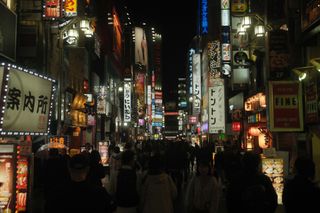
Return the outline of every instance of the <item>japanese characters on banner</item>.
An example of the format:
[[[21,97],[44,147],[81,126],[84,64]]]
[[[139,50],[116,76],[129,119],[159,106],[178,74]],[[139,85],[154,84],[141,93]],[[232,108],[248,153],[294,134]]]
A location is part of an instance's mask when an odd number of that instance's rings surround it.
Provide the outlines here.
[[[219,133],[225,133],[225,128],[226,130],[225,123],[225,95],[224,80],[222,79],[215,79],[213,83],[214,83],[213,86],[209,87],[209,132],[210,134]]]
[[[201,34],[207,34],[208,32],[208,1],[206,0],[202,0],[201,3]]]
[[[0,131],[2,135],[29,134],[43,135],[48,133],[49,129],[52,106],[54,85],[53,84],[54,80],[21,68],[16,68],[16,66],[8,67],[10,66],[4,66],[5,73],[7,71],[8,80],[3,82],[8,89],[2,97],[6,97],[1,106],[4,111],[3,115],[0,116],[3,121],[0,127]]]
[[[208,50],[209,76],[209,86],[212,86],[212,80],[220,77],[221,59],[220,45],[220,41],[219,40],[215,40],[217,41],[208,42]]]
[[[302,131],[303,129],[302,99],[302,87],[300,82],[290,81],[270,81],[269,84],[270,105],[269,109],[270,119],[270,131],[278,132],[285,131]]]
[[[200,114],[201,102],[201,66],[200,62],[201,58],[199,53],[193,55],[193,115],[197,115]]]
[[[124,86],[124,122],[130,122],[131,120],[131,84],[130,82],[126,82]]]

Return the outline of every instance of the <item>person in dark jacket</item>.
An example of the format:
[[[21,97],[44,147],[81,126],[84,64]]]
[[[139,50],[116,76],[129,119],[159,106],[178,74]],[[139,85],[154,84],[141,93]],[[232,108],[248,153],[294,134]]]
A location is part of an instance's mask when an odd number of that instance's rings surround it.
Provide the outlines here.
[[[295,160],[294,169],[295,174],[293,179],[286,181],[284,186],[283,197],[283,202],[285,209],[286,213],[299,212],[306,212],[311,213],[316,212],[320,212],[319,202],[320,200],[320,190],[313,181],[315,173],[315,166],[314,162],[310,159],[305,157],[300,157]]]
[[[100,153],[96,150],[92,150],[92,151],[89,156],[89,160],[90,166],[89,172],[87,178],[89,182],[93,184],[98,186],[102,186],[102,181],[100,180],[104,178],[106,174],[103,166],[101,162],[101,158]]]
[[[90,165],[86,155],[81,154],[77,154],[70,159],[69,166],[69,171],[71,179],[71,183],[67,186],[61,190],[56,204],[53,208],[54,212],[71,213],[69,212],[86,213],[90,212],[99,213],[107,213],[112,212],[112,200],[106,189],[101,186],[94,185],[87,181],[87,173],[88,175]]]
[[[242,172],[239,174],[239,178],[232,178],[227,189],[226,199],[228,212],[231,213],[245,212],[248,213],[274,213],[277,207],[277,195],[271,181],[269,177],[262,173],[261,168],[261,156],[252,152],[246,152],[243,157],[243,165]]]
[[[135,162],[135,156],[134,152],[130,150],[127,150],[121,153],[121,166],[119,170],[115,172],[115,173],[110,179],[110,192],[115,198],[117,204],[117,208],[116,213],[136,213],[139,202],[139,196],[138,192],[140,187],[140,179],[136,172],[134,168]]]

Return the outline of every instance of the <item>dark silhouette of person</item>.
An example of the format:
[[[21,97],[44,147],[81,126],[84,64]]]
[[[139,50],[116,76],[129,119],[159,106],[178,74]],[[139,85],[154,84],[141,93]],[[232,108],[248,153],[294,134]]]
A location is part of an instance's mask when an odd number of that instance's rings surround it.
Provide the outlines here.
[[[105,174],[105,170],[101,162],[101,158],[100,153],[96,150],[92,150],[92,151],[89,156],[89,158],[90,168],[87,176],[87,180],[92,184],[99,186],[103,186],[102,185],[101,179],[105,177],[106,173]]]
[[[226,195],[227,208],[229,213],[239,212],[254,213],[272,213],[276,211],[277,205],[277,195],[271,181],[269,177],[262,173],[261,168],[261,159],[260,155],[252,152],[246,152],[244,155],[242,160],[243,164],[242,172],[239,174],[239,178],[233,178],[230,180]]]
[[[49,148],[49,157],[45,163],[44,168],[44,186],[45,212],[48,213],[53,212],[52,209],[53,207],[56,203],[56,199],[60,194],[60,190],[65,187],[70,183],[70,176],[68,172],[67,164],[67,160],[66,160],[59,155],[59,150],[55,148],[51,148],[50,150]]]
[[[305,157],[298,157],[295,162],[294,167],[294,171],[295,175],[292,179],[285,182],[283,194],[283,202],[285,209],[286,213],[299,212],[306,212],[310,213],[315,212],[320,212],[320,208],[319,204],[320,198],[320,190],[313,181],[315,173],[315,166],[314,162],[310,159]]]
[[[104,187],[92,184],[87,180],[87,176],[90,168],[90,164],[87,155],[83,154],[77,154],[72,157],[71,158],[68,166],[71,179],[70,184],[61,190],[58,201],[53,208],[54,212],[58,212],[67,213],[71,212],[84,213],[90,212],[101,213],[107,213],[112,212],[112,201],[111,197],[108,193]]]

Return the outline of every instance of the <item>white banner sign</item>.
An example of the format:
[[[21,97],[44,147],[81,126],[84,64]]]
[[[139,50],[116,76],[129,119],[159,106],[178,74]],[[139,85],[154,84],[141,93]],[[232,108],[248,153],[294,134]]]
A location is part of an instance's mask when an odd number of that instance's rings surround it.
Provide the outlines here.
[[[124,90],[124,122],[130,122],[131,120],[131,84],[129,83],[125,83]]]
[[[5,95],[6,99],[3,105],[4,108],[3,123],[0,129],[1,134],[47,134],[49,130],[48,124],[51,107],[53,82],[47,78],[37,74],[33,74],[10,67],[9,74],[8,89]]]
[[[200,62],[201,58],[200,59],[200,54],[194,54],[193,57],[193,115],[195,115],[200,114],[201,102],[201,66]]]
[[[224,81],[221,79],[215,79],[213,83],[213,87],[209,87],[209,132],[210,134],[219,133],[225,133],[225,96]]]

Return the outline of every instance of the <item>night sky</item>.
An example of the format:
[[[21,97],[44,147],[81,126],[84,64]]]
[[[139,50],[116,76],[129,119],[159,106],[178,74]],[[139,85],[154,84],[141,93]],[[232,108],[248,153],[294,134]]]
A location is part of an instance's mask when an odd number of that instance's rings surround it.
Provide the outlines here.
[[[132,12],[131,16],[135,18],[135,20],[140,20],[145,22],[156,28],[156,31],[161,33],[163,41],[162,47],[163,81],[164,101],[168,101],[174,98],[169,92],[177,89],[177,81],[178,77],[185,77],[186,63],[187,53],[189,44],[194,36],[196,35],[197,9],[198,0],[190,0],[173,2],[172,0],[127,0],[128,9]]]

